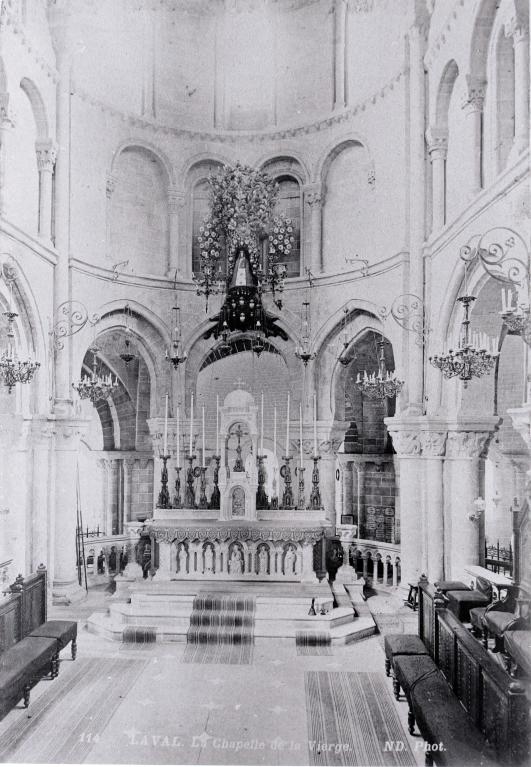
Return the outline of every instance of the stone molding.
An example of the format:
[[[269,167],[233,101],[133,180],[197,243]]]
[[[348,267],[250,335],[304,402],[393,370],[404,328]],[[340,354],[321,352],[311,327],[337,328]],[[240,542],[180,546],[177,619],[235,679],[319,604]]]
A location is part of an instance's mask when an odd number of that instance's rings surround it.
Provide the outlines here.
[[[445,453],[447,438],[447,431],[442,431],[438,432],[432,431],[427,431],[425,432],[421,432],[420,436],[421,450],[423,455],[433,457],[442,457]]]
[[[57,154],[57,143],[51,139],[47,139],[45,140],[36,142],[35,147],[38,171],[45,171],[52,172],[55,165]]]
[[[80,439],[85,435],[90,423],[89,419],[69,419],[65,420],[55,420],[54,423],[56,438],[55,446],[56,450],[73,451],[78,449]]]
[[[185,206],[186,202],[186,197],[184,191],[179,190],[171,188],[169,188],[167,193],[168,205],[168,212],[171,214],[176,214]]]
[[[172,543],[186,540],[213,541],[223,542],[236,540],[253,542],[258,541],[288,541],[314,544],[324,536],[324,528],[270,528],[230,527],[216,526],[200,528],[192,526],[186,527],[156,527],[147,525],[146,530],[158,542]]]
[[[476,422],[448,422],[441,420],[416,418],[406,418],[402,419],[393,417],[384,420],[398,456],[409,457],[436,458],[478,458],[484,453],[493,434],[499,422],[498,418],[483,418]]]
[[[394,431],[389,428],[389,433],[392,439],[396,451],[399,456],[420,456],[421,450],[420,436],[418,432],[414,431]]]
[[[446,452],[447,457],[454,458],[479,458],[485,449],[492,434],[491,432],[465,431],[450,431],[448,434]]]
[[[5,28],[9,28],[18,39],[29,55],[55,84],[58,80],[58,74],[56,69],[44,57],[39,55],[35,48],[35,42],[28,37],[24,26],[19,20],[13,9],[6,3],[0,4],[0,29]]]

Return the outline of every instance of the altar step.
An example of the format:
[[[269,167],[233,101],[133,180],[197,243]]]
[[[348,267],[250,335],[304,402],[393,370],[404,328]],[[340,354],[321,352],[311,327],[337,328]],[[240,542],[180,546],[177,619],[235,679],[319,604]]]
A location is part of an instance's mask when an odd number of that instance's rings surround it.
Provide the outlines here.
[[[253,593],[255,605],[254,620],[254,633],[255,643],[268,638],[295,638],[297,632],[304,631],[323,633],[330,637],[331,644],[346,644],[376,633],[376,627],[372,616],[361,610],[365,614],[357,615],[348,596],[339,607],[332,609],[333,596],[327,584],[318,584],[310,589],[298,584],[286,584],[280,589],[270,589],[270,583],[266,588],[258,589],[258,593]],[[186,642],[188,632],[194,620],[199,620],[196,610],[194,618],[194,599],[212,592],[222,597],[245,599],[250,596],[250,589],[240,588],[243,584],[237,583],[238,592],[227,594],[218,589],[212,589],[203,582],[197,593],[184,593],[190,584],[180,584],[176,589],[174,583],[161,594],[148,591],[132,592],[130,603],[113,602],[107,613],[93,613],[88,620],[88,629],[113,641],[123,642],[125,637],[135,634],[141,639],[143,632],[154,633],[157,642]],[[313,596],[330,611],[325,615],[308,615]],[[229,617],[211,616],[200,620],[229,621]]]

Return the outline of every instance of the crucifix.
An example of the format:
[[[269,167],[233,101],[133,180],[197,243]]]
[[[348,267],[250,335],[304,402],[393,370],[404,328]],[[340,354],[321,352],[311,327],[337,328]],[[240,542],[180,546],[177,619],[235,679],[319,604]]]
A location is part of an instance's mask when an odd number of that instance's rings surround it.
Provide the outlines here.
[[[241,438],[244,434],[240,424],[239,423],[234,433],[237,436],[238,442],[236,449],[237,457],[233,469],[236,472],[243,472],[245,469],[241,456],[242,451],[241,444]]]
[[[240,377],[234,381],[234,383],[238,389],[242,389],[245,384],[245,381]]]

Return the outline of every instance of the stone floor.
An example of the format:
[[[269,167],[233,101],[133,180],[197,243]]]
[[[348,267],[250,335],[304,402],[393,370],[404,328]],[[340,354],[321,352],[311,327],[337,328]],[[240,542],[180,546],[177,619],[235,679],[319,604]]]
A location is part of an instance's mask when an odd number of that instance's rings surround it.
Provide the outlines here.
[[[41,681],[32,693],[32,702],[28,711],[18,706],[0,723],[0,752],[4,761],[139,764],[279,765],[356,764],[345,752],[337,752],[338,744],[325,744],[330,752],[316,756],[314,743],[310,742],[305,687],[305,671],[383,673],[382,636],[373,636],[342,647],[334,647],[331,655],[297,655],[293,640],[262,639],[255,645],[252,665],[188,664],[181,662],[185,644],[116,644],[87,632],[85,619],[95,610],[103,608],[109,595],[99,589],[90,592],[88,600],[72,607],[56,608],[50,617],[75,617],[79,622],[78,661],[71,662],[68,651],[63,651],[60,678],[53,682]],[[377,594],[366,603],[390,628],[394,617],[398,622],[391,630],[412,626],[417,616],[403,608],[395,595]],[[132,661],[128,665],[134,672],[126,692],[120,686],[120,680],[102,677],[100,681],[73,677],[79,661],[97,669],[120,659]],[[423,740],[407,734],[407,704],[398,703],[389,695],[390,705],[397,713],[402,726],[400,735],[409,746],[411,757],[408,761],[382,759],[382,764],[424,764]],[[61,679],[73,702],[61,713],[60,700],[56,704],[57,733],[46,726],[47,699]],[[74,725],[69,725],[68,748],[62,745],[61,728],[70,716]],[[108,704],[114,690],[117,698],[107,719],[98,715]],[[73,711],[74,699],[80,707],[79,716]],[[390,679],[384,679],[387,690],[391,692]],[[2,753],[2,742],[12,744]]]

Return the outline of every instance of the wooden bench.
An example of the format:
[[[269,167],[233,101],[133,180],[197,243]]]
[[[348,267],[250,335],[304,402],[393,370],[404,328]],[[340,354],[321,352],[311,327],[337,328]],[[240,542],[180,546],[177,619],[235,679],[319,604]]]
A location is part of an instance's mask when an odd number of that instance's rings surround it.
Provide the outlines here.
[[[22,593],[23,627],[23,637],[37,637],[55,639],[58,653],[71,642],[71,657],[75,660],[77,653],[77,622],[58,620],[47,621],[47,572],[44,566],[40,565],[35,573],[24,579],[20,574],[11,588]]]
[[[0,605],[0,720],[23,698],[25,708],[29,705],[31,688],[41,679],[49,675],[53,678],[58,674],[58,655],[57,642],[51,638],[41,637],[23,637],[23,621],[22,596],[21,591],[14,591]]]
[[[508,675],[493,658],[449,610],[445,609],[443,595],[422,579],[419,584],[419,637],[429,654],[397,654],[393,661],[395,695],[400,696],[400,689],[404,691],[409,706],[408,721],[410,732],[414,733],[415,723],[428,744],[427,761],[442,765],[457,765],[522,764],[528,757],[528,704],[523,686]]]

